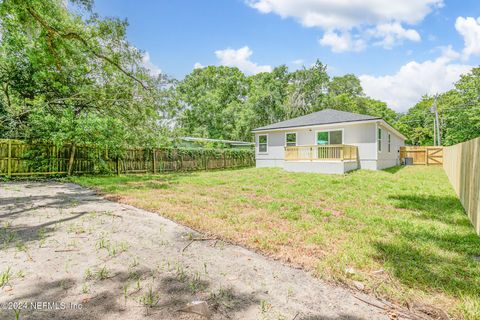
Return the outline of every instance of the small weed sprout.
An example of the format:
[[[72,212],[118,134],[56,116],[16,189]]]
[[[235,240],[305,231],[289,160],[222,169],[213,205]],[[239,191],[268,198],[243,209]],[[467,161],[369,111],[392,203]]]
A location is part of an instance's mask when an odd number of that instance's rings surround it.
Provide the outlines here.
[[[4,287],[10,281],[11,275],[11,269],[9,266],[6,270],[1,273],[0,274],[0,287]]]
[[[87,280],[89,280],[93,278],[93,274],[90,268],[87,268],[85,271],[84,275],[84,279]]]
[[[37,232],[37,236],[39,240],[39,248],[42,248],[44,246],[46,239],[46,232],[45,228],[40,228]]]
[[[267,301],[265,300],[261,300],[260,303],[260,310],[262,314],[264,314],[268,312],[271,308],[271,304]]]
[[[26,252],[27,250],[27,248],[24,242],[20,241],[16,243],[16,247],[17,251],[22,252]]]
[[[15,320],[19,320],[20,318],[20,313],[21,309],[14,309]]]
[[[176,276],[179,281],[184,282],[186,281],[188,277],[186,273],[182,264],[178,263],[177,263],[175,268],[176,270]]]
[[[153,284],[151,285],[150,285],[147,292],[141,297],[140,296],[140,301],[143,306],[151,308],[155,307],[159,302],[160,299],[158,293],[154,292],[153,288]]]
[[[135,256],[132,260],[132,261],[129,266],[129,268],[133,269],[134,268],[138,266],[139,264],[138,258],[136,257]]]
[[[203,289],[204,289],[204,285],[202,283],[199,272],[196,272],[190,280],[189,284],[190,290],[191,288],[192,293],[195,293]]]
[[[104,265],[102,268],[97,271],[97,278],[100,280],[104,280],[108,278],[110,273],[106,266]]]

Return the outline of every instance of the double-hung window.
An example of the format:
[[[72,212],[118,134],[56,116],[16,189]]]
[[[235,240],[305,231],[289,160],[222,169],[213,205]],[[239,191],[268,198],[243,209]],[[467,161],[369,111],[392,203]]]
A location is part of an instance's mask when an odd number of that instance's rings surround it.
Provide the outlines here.
[[[297,144],[297,134],[295,133],[286,133],[285,138],[286,145],[287,147],[296,146]]]
[[[377,138],[378,140],[377,139],[378,151],[381,152],[382,150],[382,129],[380,128],[378,128]]]
[[[266,153],[268,150],[268,135],[259,135],[258,138],[258,151],[261,153]]]

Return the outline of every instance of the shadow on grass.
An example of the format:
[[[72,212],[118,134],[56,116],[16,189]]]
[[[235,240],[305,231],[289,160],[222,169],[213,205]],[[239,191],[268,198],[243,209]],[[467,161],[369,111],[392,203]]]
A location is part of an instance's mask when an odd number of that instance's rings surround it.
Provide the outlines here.
[[[152,174],[142,174],[116,175],[102,175],[104,176],[88,175],[70,178],[67,180],[87,187],[99,188],[103,192],[125,191],[129,190],[166,189],[170,188],[170,185],[178,183],[178,179],[185,176],[192,177],[198,174],[195,172],[170,172],[172,173]]]
[[[438,250],[433,249],[435,246],[442,247],[434,238],[427,243],[417,244],[422,240],[411,239],[407,240],[405,234],[401,240],[397,238],[398,239],[390,241],[376,242],[374,245],[377,251],[378,259],[384,263],[392,271],[394,276],[402,283],[412,288],[417,288],[429,292],[436,290],[444,291],[454,296],[459,296],[469,297],[476,299],[480,298],[480,264],[473,259],[473,257],[467,254],[452,254],[447,250],[440,254]],[[468,252],[479,250],[480,241],[471,241]],[[461,251],[461,249],[452,251]]]
[[[398,165],[396,166],[384,169],[381,171],[393,174],[395,174],[397,173],[406,167],[404,166]]]
[[[387,266],[399,281],[409,287],[416,288],[429,292],[433,290],[444,291],[453,296],[461,296],[474,301],[480,298],[480,262],[476,259],[480,254],[480,238],[476,234],[458,199],[453,196],[394,195],[389,197],[395,207],[413,211],[411,216],[405,224],[399,225],[394,236],[374,243],[377,254],[376,258]],[[442,222],[444,226],[429,222]]]
[[[417,211],[422,214],[418,218],[434,220],[444,223],[457,226],[467,226],[471,227],[471,225],[458,198],[454,196],[440,196],[404,195],[394,195],[387,198],[393,202],[393,203],[396,208]]]

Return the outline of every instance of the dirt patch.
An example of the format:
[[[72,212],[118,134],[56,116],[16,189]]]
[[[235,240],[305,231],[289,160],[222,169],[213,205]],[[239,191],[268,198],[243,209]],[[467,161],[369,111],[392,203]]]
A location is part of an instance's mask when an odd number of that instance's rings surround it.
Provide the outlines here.
[[[12,306],[20,302],[20,319],[141,319],[145,318],[166,319],[204,319],[200,315],[180,311],[194,301],[206,301],[212,319],[388,319],[388,312],[376,307],[382,302],[360,293],[326,284],[301,270],[295,269],[240,247],[212,239],[155,214],[123,204],[112,202],[74,184],[46,183],[0,183],[0,237],[2,248],[0,263],[1,305]],[[1,308],[0,319],[14,318],[15,311]]]

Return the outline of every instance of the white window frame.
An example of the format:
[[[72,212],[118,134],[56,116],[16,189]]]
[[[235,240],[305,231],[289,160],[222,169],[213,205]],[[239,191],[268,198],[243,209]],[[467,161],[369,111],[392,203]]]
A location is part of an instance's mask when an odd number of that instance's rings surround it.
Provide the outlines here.
[[[296,135],[295,136],[295,146],[299,145],[298,144],[298,139],[297,141],[298,137],[297,132],[286,132],[285,135],[285,147],[289,146],[287,144],[287,135],[292,134]]]
[[[378,126],[377,127],[377,150],[380,154],[382,151],[382,128]]]
[[[388,133],[388,152],[391,153],[391,135],[392,134]]]
[[[267,154],[268,152],[268,146],[269,138],[268,134],[259,134],[258,137],[258,153],[261,154]],[[266,143],[261,143],[266,145],[266,150],[264,151],[260,151],[260,138],[261,136],[265,136],[266,138]]]
[[[314,140],[314,141],[313,145],[317,145],[317,141],[318,133],[324,132],[341,131],[342,133],[342,140],[341,144],[344,144],[344,128],[340,128],[336,129],[320,130],[315,131]],[[330,135],[329,133],[329,138],[328,145],[330,145]]]

